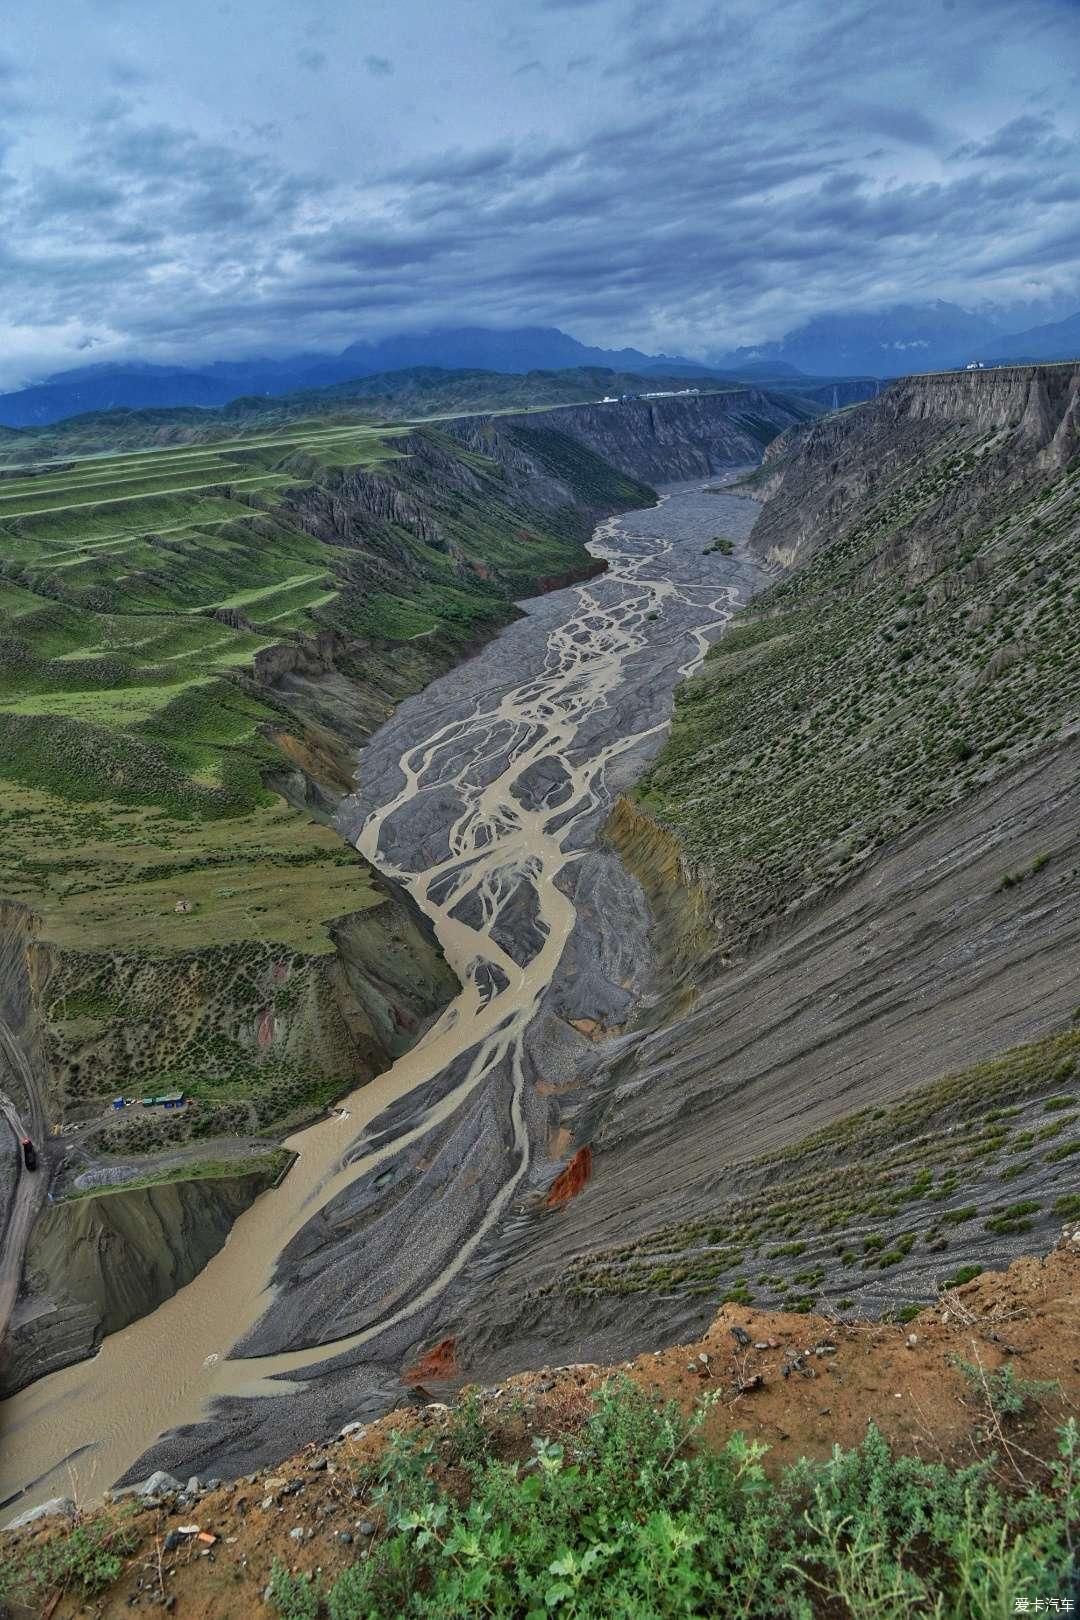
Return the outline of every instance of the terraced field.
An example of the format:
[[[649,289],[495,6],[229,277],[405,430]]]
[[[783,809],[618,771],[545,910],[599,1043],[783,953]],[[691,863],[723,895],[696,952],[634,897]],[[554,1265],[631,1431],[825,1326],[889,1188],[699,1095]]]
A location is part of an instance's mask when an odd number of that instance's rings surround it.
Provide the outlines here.
[[[325,951],[328,889],[341,912],[371,903],[367,874],[332,834],[296,815],[260,784],[270,751],[260,732],[275,711],[231,680],[285,634],[319,629],[311,614],[337,597],[334,550],[272,511],[295,478],[287,464],[293,456],[374,466],[393,458],[392,437],[329,429],[309,434],[243,440],[209,451],[178,450],[99,458],[0,475],[0,684],[2,889],[41,911],[48,937],[61,943],[117,947],[219,943],[253,931],[306,951]],[[191,898],[192,913],[174,912],[180,898]]]
[[[331,834],[292,815],[261,781],[279,755],[265,734],[274,726],[295,730],[270,690],[254,691],[249,676],[255,654],[326,630],[407,638],[445,625],[453,638],[506,613],[506,594],[434,549],[413,572],[414,534],[395,536],[398,567],[379,566],[364,591],[357,591],[358,535],[343,532],[340,543],[305,531],[300,510],[306,496],[358,475],[392,467],[403,430],[371,431],[351,426],[247,437],[210,449],[179,448],[0,471],[0,717],[4,892],[42,910],[50,938],[72,942],[90,931],[97,942],[117,947],[184,943],[188,934],[207,944],[249,935],[254,912],[260,935],[305,950],[330,948],[322,926],[329,887],[338,913],[365,904],[371,893],[359,862],[343,870],[341,846]],[[178,921],[176,898],[196,901],[198,920]],[[569,546],[551,546],[552,566],[567,566]],[[486,574],[508,559],[500,536]],[[295,864],[289,871],[280,846],[296,840]],[[386,541],[377,524],[367,525],[369,545]]]

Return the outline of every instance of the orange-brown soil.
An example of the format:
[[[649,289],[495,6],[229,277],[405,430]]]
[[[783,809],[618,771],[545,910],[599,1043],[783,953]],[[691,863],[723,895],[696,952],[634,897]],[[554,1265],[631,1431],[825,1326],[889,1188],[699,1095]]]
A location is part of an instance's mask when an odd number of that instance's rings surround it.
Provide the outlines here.
[[[455,1340],[451,1337],[441,1341],[426,1353],[403,1374],[402,1380],[405,1384],[413,1386],[421,1384],[425,1381],[444,1381],[454,1378],[459,1372],[456,1357]]]
[[[613,1373],[687,1409],[705,1389],[720,1393],[703,1429],[705,1443],[720,1444],[737,1429],[768,1444],[767,1467],[774,1471],[802,1456],[826,1458],[834,1445],[855,1446],[872,1420],[897,1451],[961,1465],[996,1450],[1003,1483],[1036,1476],[1053,1445],[1053,1431],[1080,1403],[1080,1244],[1066,1243],[1045,1259],[1019,1259],[1004,1273],[985,1273],[905,1324],[841,1323],[818,1316],[766,1313],[728,1303],[700,1341],[650,1353],[615,1368],[585,1365],[526,1372],[478,1395],[494,1453],[510,1459],[527,1455],[533,1435],[570,1437],[588,1415],[591,1391]],[[381,1519],[356,1480],[397,1428],[437,1431],[453,1420],[453,1410],[438,1402],[406,1409],[303,1452],[278,1468],[204,1492],[186,1506],[139,1507],[129,1521],[141,1540],[116,1586],[88,1605],[62,1595],[53,1612],[56,1620],[82,1615],[111,1620],[173,1601],[167,1612],[192,1620],[242,1620],[266,1611],[261,1598],[273,1561],[329,1579],[382,1533]],[[990,1373],[1009,1362],[1022,1379],[1056,1381],[1058,1389],[1031,1404],[1031,1416],[1005,1436],[993,1431],[991,1409],[958,1361]],[[4,1557],[61,1532],[52,1520],[5,1536]],[[416,1365],[434,1371],[453,1358],[452,1341],[444,1341]],[[187,1534],[168,1552],[164,1539],[180,1525],[197,1525],[213,1542]],[[123,1504],[103,1511],[123,1515]]]

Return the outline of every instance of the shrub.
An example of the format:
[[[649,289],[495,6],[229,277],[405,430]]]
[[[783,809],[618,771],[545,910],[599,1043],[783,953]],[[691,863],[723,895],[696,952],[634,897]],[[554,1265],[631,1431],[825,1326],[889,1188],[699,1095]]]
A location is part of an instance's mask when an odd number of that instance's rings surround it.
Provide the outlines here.
[[[1039,1211],[1042,1206],[1035,1200],[1022,1200],[993,1215],[984,1222],[985,1229],[995,1234],[1004,1235],[1029,1231],[1034,1223],[1027,1217]]]
[[[982,1274],[983,1266],[976,1264],[969,1264],[960,1267],[953,1277],[942,1284],[943,1290],[960,1287]]]
[[[765,1445],[737,1433],[716,1453],[698,1444],[709,1398],[686,1420],[674,1405],[657,1405],[626,1382],[600,1390],[585,1430],[563,1444],[537,1437],[526,1464],[488,1459],[471,1473],[468,1487],[449,1489],[438,1478],[436,1452],[416,1439],[405,1438],[384,1456],[376,1497],[386,1525],[366,1559],[345,1570],[325,1595],[330,1620],[488,1615],[508,1620],[635,1620],[648,1616],[875,1616],[877,1620],[949,1614],[985,1620],[1012,1610],[1013,1595],[1048,1597],[1068,1589],[1071,1554],[1068,1523],[1080,1445],[1074,1420],[1060,1431],[1060,1450],[1045,1485],[1014,1499],[996,1489],[986,1463],[962,1468],[895,1455],[872,1425],[860,1446],[817,1464],[803,1460],[773,1483],[762,1468]],[[311,1585],[278,1569],[271,1581],[270,1601],[288,1620],[309,1620]]]
[[[123,1570],[126,1556],[135,1548],[138,1538],[130,1526],[121,1524],[113,1517],[107,1515],[57,1535],[29,1551],[23,1560],[0,1563],[0,1607],[12,1602],[36,1613],[43,1611],[52,1595],[58,1592],[73,1592],[85,1599],[92,1598],[116,1581]]]
[[[1030,1402],[1057,1392],[1060,1387],[1056,1381],[1022,1379],[1016,1375],[1012,1366],[1008,1364],[990,1373],[959,1358],[955,1363],[973,1390],[987,1401],[995,1415],[1000,1419],[1014,1419],[1024,1415]]]

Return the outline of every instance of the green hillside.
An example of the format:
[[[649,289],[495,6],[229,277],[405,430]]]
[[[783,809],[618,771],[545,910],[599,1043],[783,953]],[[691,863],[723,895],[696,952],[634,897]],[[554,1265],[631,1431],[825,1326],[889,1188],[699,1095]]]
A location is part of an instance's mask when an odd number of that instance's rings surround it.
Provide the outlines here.
[[[2,891],[42,912],[48,936],[63,943],[124,946],[183,941],[186,932],[206,945],[242,935],[251,926],[227,889],[243,875],[246,909],[258,904],[268,934],[301,949],[328,949],[317,892],[324,882],[342,910],[371,899],[366,874],[354,861],[343,871],[339,841],[282,805],[260,780],[276,753],[263,734],[277,711],[272,697],[252,693],[243,680],[256,652],[317,626],[312,613],[335,600],[340,557],[281,512],[280,499],[293,480],[283,463],[298,452],[330,459],[346,451],[370,467],[393,457],[392,440],[348,431],[302,440],[239,441],[215,452],[171,451],[89,460],[0,480],[0,810],[5,834],[0,862]],[[177,893],[198,890],[198,917],[180,919],[172,910]]]
[[[679,691],[671,740],[639,786],[641,801],[673,830],[710,896],[724,939],[730,943],[810,902],[855,872],[885,843],[1068,737],[1076,726],[1076,671],[1080,664],[1080,457],[1042,472],[1029,456],[1016,460],[1010,433],[952,430],[868,490],[810,521],[806,560],[741,614],[709,655],[703,671]],[[854,451],[864,417],[848,417]],[[761,550],[771,537],[759,524],[753,543]]]
[[[306,735],[271,687],[251,681],[254,655],[327,632],[388,643],[429,634],[450,648],[506,618],[509,595],[532,588],[540,577],[581,565],[582,518],[577,509],[545,513],[545,529],[522,530],[527,507],[507,500],[500,466],[429,436],[418,448],[457,463],[459,490],[429,490],[417,453],[401,454],[404,431],[350,427],[239,438],[210,450],[175,449],[83,460],[0,478],[0,812],[5,832],[0,868],[4,892],[42,910],[50,938],[122,945],[244,937],[255,885],[263,933],[305,950],[328,948],[318,914],[331,899],[338,913],[368,900],[367,876],[331,835],[286,808],[262,781],[282,755],[269,734],[282,727],[298,751]],[[406,502],[399,524],[382,522],[359,502],[351,518],[349,481],[377,470]],[[313,536],[309,508],[336,504],[340,533]],[[169,897],[198,890],[199,921],[178,921]],[[597,488],[598,500],[635,492],[604,469],[613,489]],[[427,673],[423,662],[410,683],[408,654],[398,660],[407,687]],[[244,876],[244,906],[227,891],[239,872]]]

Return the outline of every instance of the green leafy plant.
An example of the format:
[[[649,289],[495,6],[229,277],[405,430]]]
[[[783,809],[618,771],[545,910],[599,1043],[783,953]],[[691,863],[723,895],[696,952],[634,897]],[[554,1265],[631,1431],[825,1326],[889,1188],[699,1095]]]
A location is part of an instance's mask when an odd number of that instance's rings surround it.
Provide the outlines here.
[[[1018,1377],[1010,1363],[987,1374],[982,1368],[958,1358],[955,1364],[963,1374],[973,1392],[985,1398],[995,1416],[1001,1420],[1016,1419],[1025,1414],[1030,1402],[1040,1400],[1058,1391],[1059,1387],[1056,1381],[1032,1380]]]
[[[664,1616],[833,1617],[903,1620],[916,1616],[993,1620],[1011,1610],[1011,1595],[1047,1596],[1064,1591],[1071,1559],[1070,1523],[1078,1508],[1076,1423],[1065,1425],[1046,1485],[1012,1497],[995,1487],[989,1462],[961,1469],[894,1454],[873,1426],[856,1450],[836,1449],[825,1463],[800,1462],[773,1481],[764,1472],[765,1445],[736,1433],[717,1451],[702,1444],[701,1430],[713,1400],[703,1400],[689,1418],[620,1379],[596,1393],[592,1415],[581,1430],[556,1440],[536,1437],[528,1460],[507,1463],[489,1451],[466,1490],[439,1475],[438,1448],[412,1437],[397,1438],[378,1467],[385,1527],[366,1558],[344,1571],[325,1594],[328,1620],[377,1620],[383,1616],[536,1620],[633,1620]],[[315,1592],[309,1580],[275,1571],[270,1601],[287,1620],[310,1620]]]

